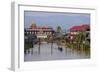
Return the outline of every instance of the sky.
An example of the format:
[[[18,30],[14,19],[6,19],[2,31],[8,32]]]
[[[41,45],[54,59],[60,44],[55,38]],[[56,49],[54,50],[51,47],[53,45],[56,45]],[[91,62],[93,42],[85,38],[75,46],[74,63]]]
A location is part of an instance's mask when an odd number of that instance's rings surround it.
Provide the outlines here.
[[[35,22],[37,26],[50,26],[54,29],[56,29],[57,26],[59,26],[63,29],[61,30],[67,30],[73,26],[75,26],[83,24],[90,24],[90,14],[84,13],[67,13],[53,12],[40,12],[36,11],[38,12],[34,11],[24,11],[24,27],[27,28],[34,22],[34,24]]]

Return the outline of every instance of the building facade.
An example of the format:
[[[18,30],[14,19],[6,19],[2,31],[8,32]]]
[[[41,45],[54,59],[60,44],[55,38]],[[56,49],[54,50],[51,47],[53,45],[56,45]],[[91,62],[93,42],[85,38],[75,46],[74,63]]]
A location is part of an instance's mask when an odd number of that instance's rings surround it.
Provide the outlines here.
[[[83,25],[75,26],[74,26],[69,29],[69,33],[68,36],[70,40],[74,40],[74,39],[76,36],[77,35],[81,32],[85,32],[86,34],[86,39],[90,41],[90,25],[88,24],[81,24]]]
[[[41,41],[45,41],[45,42],[50,38],[51,38],[54,33],[54,31],[52,27],[46,26],[36,26],[32,25],[28,28],[24,29],[24,32],[25,36],[29,35],[33,35],[37,37],[37,38],[41,38]]]

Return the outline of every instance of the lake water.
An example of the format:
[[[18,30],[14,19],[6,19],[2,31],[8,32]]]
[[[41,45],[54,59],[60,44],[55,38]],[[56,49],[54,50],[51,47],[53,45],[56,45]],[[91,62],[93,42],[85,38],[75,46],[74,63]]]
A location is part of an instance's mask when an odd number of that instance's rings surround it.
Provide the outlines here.
[[[33,46],[35,47],[30,49],[32,50],[33,48],[32,54],[30,53],[24,54],[24,61],[39,61],[54,60],[60,60],[75,59],[86,59],[90,58],[90,54],[84,51],[79,51],[68,48],[65,48],[63,45],[62,49],[58,49],[58,47],[56,43],[53,43],[52,50],[51,47],[51,43],[47,44],[48,43],[42,43],[40,46],[40,52],[39,49],[39,45],[38,44]]]

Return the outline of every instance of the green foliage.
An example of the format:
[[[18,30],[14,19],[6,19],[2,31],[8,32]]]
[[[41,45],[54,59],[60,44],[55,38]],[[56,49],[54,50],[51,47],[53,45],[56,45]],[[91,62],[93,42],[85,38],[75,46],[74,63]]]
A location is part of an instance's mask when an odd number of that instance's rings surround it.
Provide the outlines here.
[[[57,26],[57,32],[61,32],[61,27],[59,26]]]
[[[29,49],[33,47],[33,44],[31,43],[25,43],[25,47],[24,45],[25,49]]]
[[[89,43],[86,39],[86,32],[84,32],[80,31],[80,33],[79,31],[77,35],[76,35],[74,40],[73,41],[69,41],[68,43],[68,38],[66,42],[67,42],[66,46],[73,49],[81,49],[79,50],[84,49],[85,50],[90,49],[90,41]],[[69,42],[70,42],[70,43],[69,44]]]

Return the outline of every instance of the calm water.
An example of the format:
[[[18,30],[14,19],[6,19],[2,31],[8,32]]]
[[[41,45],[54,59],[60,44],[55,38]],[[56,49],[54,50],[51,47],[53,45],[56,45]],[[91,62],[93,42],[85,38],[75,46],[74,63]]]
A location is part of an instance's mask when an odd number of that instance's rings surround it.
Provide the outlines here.
[[[52,49],[51,48],[51,43],[47,44],[48,43],[43,43],[42,45],[41,43],[40,50],[39,52],[39,45],[34,45],[34,48],[30,48],[34,50],[33,51],[32,54],[30,53],[25,54],[24,57],[24,61],[37,61],[52,60],[60,60],[75,59],[85,59],[90,58],[90,54],[84,51],[80,51],[71,49],[69,48],[65,48],[64,45],[62,49],[58,49],[58,47],[56,43],[54,43]]]

